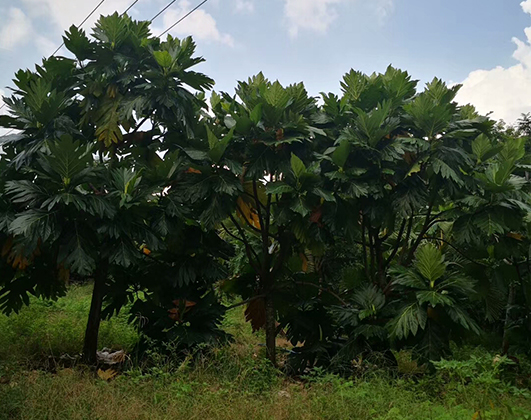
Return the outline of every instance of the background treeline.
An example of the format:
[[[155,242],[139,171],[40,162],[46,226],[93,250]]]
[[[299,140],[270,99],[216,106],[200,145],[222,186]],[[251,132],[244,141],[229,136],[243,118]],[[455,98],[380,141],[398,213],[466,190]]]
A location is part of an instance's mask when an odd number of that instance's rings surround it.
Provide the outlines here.
[[[459,88],[435,79],[421,90],[407,72],[390,67],[382,74],[368,75],[352,70],[341,80],[341,97],[331,93],[311,98],[302,84],[283,86],[259,74],[237,85],[235,96],[211,91],[215,81],[193,69],[204,60],[194,56],[195,44],[190,38],[160,40],[150,34],[149,23],[115,15],[100,18],[90,36],[72,26],[63,39],[73,58],[51,57],[31,71],[22,69],[15,75],[13,95],[5,100],[11,115],[0,116],[0,125],[18,132],[1,138],[0,181],[0,309],[9,314],[29,302],[29,295],[54,299],[63,295],[70,281],[92,280],[94,284],[83,350],[85,361],[95,362],[100,320],[125,310],[144,333],[143,345],[181,351],[231,338],[220,326],[227,308],[246,304],[245,316],[255,330],[265,329],[267,357],[276,365],[276,337],[281,332],[293,345],[285,366],[292,372],[303,372],[307,367],[326,366],[339,371],[353,369],[352,359],[377,351],[393,362],[393,350],[410,349],[420,360],[437,360],[450,352],[450,342],[482,343],[504,354],[530,353],[531,344],[530,214],[531,120],[525,115],[517,128],[507,128],[453,101]]]

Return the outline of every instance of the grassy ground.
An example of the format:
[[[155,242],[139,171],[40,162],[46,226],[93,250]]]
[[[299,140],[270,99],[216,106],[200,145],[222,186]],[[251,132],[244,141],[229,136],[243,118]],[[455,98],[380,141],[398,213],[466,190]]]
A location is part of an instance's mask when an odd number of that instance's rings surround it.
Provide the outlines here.
[[[50,369],[51,357],[66,353],[75,354],[81,347],[90,294],[87,287],[71,288],[67,297],[55,303],[35,301],[18,315],[7,318],[0,315],[0,420],[50,419],[196,419],[394,419],[531,419],[531,401],[526,392],[505,384],[493,377],[481,375],[475,380],[461,381],[441,374],[433,376],[392,378],[384,371],[367,371],[357,379],[342,379],[317,370],[304,381],[290,380],[271,368],[262,356],[263,348],[257,345],[264,338],[251,333],[249,326],[243,322],[242,307],[229,312],[224,327],[235,336],[235,343],[217,350],[193,363],[188,361],[176,365],[154,355],[150,367],[131,367],[111,381],[103,381],[94,372],[82,367]],[[132,349],[137,339],[135,329],[127,324],[125,315],[102,324],[101,346]]]
[[[40,363],[50,356],[59,356],[66,353],[72,355],[78,354],[82,347],[87,318],[90,306],[91,290],[90,286],[74,286],[69,289],[68,295],[56,302],[32,299],[30,306],[26,307],[18,314],[14,314],[8,317],[0,315],[0,362],[13,361],[17,362],[26,361],[30,363],[36,362]],[[132,349],[137,341],[138,337],[133,327],[127,324],[127,314],[121,313],[118,317],[102,322],[100,330],[100,347]]]

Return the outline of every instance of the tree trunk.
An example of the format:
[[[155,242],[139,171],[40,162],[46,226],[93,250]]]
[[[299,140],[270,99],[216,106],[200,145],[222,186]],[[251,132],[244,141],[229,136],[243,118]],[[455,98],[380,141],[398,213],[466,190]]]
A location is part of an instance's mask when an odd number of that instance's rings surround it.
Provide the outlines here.
[[[90,310],[85,334],[83,350],[83,362],[90,364],[95,364],[97,360],[98,338],[101,317],[102,305],[104,293],[104,288],[107,275],[107,269],[106,264],[102,264],[96,270],[94,278],[94,284]]]
[[[373,240],[373,236],[371,230],[371,226],[369,225],[367,231],[368,229],[368,238],[370,250],[370,279],[374,280],[375,270],[376,272],[375,265],[375,245]]]
[[[508,352],[510,343],[509,342],[508,331],[510,324],[510,311],[515,302],[516,292],[516,284],[513,280],[509,286],[509,290],[504,327],[504,330],[502,344],[502,355],[506,355]]]
[[[386,285],[386,273],[382,248],[382,243],[378,236],[377,232],[374,239],[375,241],[375,254],[377,265],[377,281],[379,286],[384,289]]]
[[[405,266],[409,266],[412,262],[415,256],[415,253],[424,238],[424,236],[430,227],[431,221],[432,223],[431,215],[435,200],[435,195],[431,200],[429,204],[428,209],[423,226],[412,246],[410,249],[404,264]],[[435,188],[434,193],[436,194],[437,190]]]
[[[266,321],[265,325],[266,339],[266,355],[267,357],[275,367],[277,366],[276,361],[276,320],[274,303],[271,292],[266,296],[265,303],[265,315]]]
[[[363,252],[362,255],[362,260],[365,272],[366,278],[370,280],[369,269],[367,251],[366,241],[365,226],[365,220],[363,215],[360,211],[361,215],[361,236]]]
[[[407,230],[405,238],[399,257],[399,263],[400,265],[404,265],[405,258],[407,254],[407,251],[409,247],[409,242],[413,224],[413,222],[414,218],[412,214],[409,218],[409,221],[407,226]]]

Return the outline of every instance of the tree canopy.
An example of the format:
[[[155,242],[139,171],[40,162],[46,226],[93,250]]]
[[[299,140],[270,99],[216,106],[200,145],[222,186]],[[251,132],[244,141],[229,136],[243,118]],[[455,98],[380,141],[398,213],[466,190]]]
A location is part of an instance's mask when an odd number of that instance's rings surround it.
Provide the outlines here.
[[[434,78],[422,91],[408,73],[389,66],[384,73],[368,75],[352,70],[341,81],[342,94],[324,93],[318,98],[310,96],[302,83],[285,86],[260,74],[238,83],[234,94],[212,91],[207,105],[205,92],[213,89],[213,80],[193,69],[204,60],[196,55],[192,38],[161,40],[151,35],[148,23],[115,14],[99,19],[90,37],[73,25],[63,38],[71,57],[51,57],[33,70],[20,70],[15,76],[12,96],[4,99],[11,113],[0,117],[0,125],[19,131],[1,139],[0,178],[0,232],[1,252],[0,309],[9,314],[29,302],[29,294],[53,299],[62,295],[70,279],[93,279],[94,288],[83,353],[88,363],[95,360],[99,321],[126,308],[156,343],[173,342],[181,349],[227,337],[219,327],[229,299],[246,306],[246,316],[255,330],[265,328],[267,357],[276,364],[276,335],[283,330],[294,346],[288,365],[297,372],[312,364],[337,365],[373,349],[413,348],[419,356],[434,360],[449,351],[449,341],[466,340],[487,330],[497,333],[503,352],[528,345],[530,312],[529,223],[530,219],[528,115],[523,117],[518,130],[503,129],[488,117],[480,116],[471,105],[459,106],[454,100],[459,88]]]

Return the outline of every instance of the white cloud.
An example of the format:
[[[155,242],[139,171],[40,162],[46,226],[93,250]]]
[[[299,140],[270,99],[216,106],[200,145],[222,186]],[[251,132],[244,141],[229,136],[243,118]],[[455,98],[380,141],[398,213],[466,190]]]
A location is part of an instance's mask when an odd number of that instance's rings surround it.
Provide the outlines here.
[[[4,90],[0,89],[0,115],[5,115],[7,112],[7,106],[4,106],[4,103],[3,98],[6,94]]]
[[[51,54],[57,46],[45,36],[36,32],[29,17],[20,9],[16,8],[10,8],[7,14],[8,23],[2,26],[0,32],[0,48],[9,50],[13,50],[17,47],[24,46],[30,43],[35,43],[39,51],[46,56]]]
[[[531,2],[530,0],[526,0],[521,3],[522,9],[523,7],[524,12],[531,14]]]
[[[208,13],[202,9],[198,9],[173,28],[169,33],[175,36],[186,36],[191,35],[196,40],[215,42],[221,43],[230,46],[234,46],[234,40],[231,35],[220,32],[217,26],[216,20]],[[172,25],[191,10],[192,6],[189,0],[181,0],[176,9],[169,9],[163,16],[163,28],[158,31],[154,30],[154,34],[157,35],[165,29]]]
[[[301,29],[314,31],[320,33],[325,33],[332,22],[336,19],[338,15],[334,5],[346,1],[344,0],[285,0],[284,12],[289,25],[289,33],[291,37],[296,37]]]
[[[83,2],[72,0],[21,0],[31,12],[31,17],[46,17],[52,20],[58,30],[62,31],[69,28],[72,24],[79,25],[95,6],[94,2]],[[229,45],[233,45],[234,41],[231,36],[220,32],[214,18],[202,9],[198,9],[173,29],[169,32],[174,35],[193,35],[196,39],[223,43]],[[180,0],[165,12],[163,16],[159,17],[154,23],[159,25],[154,27],[152,32],[157,35],[174,23],[181,17],[192,9],[196,5],[187,0]],[[88,32],[100,15],[107,15],[116,12],[121,13],[131,4],[133,0],[115,0],[104,2],[82,27]],[[249,9],[250,0],[237,0],[236,7],[241,7],[243,11]],[[152,0],[144,0],[144,4],[149,2],[157,4],[154,10],[159,10],[169,2],[167,1],[160,2]],[[144,20],[153,16],[144,16]]]
[[[0,107],[2,107],[4,105],[3,96],[6,94],[4,90],[0,89]],[[2,136],[9,132],[11,130],[3,128],[0,127],[0,136]],[[8,113],[7,110],[8,110],[7,106],[4,106],[4,107],[0,109],[0,115],[4,115]]]
[[[27,7],[28,13],[33,17],[45,17],[51,20],[61,32],[67,29],[72,25],[79,25],[84,18],[90,13],[97,4],[95,2],[68,0],[21,0]],[[122,13],[129,5],[133,1],[129,0],[113,0],[104,2],[82,27],[86,29],[91,28],[100,15],[107,15],[115,12]]]
[[[35,43],[40,53],[45,57],[49,57],[57,48],[59,43],[55,43],[46,37],[42,35],[37,35],[36,33],[35,38]]]
[[[254,2],[251,0],[235,0],[235,11],[238,12],[246,13],[250,13],[254,12]]]
[[[380,23],[384,23],[387,18],[393,13],[395,8],[394,1],[395,0],[378,0],[375,2],[376,6],[376,12],[378,17],[380,21]]]
[[[25,28],[25,36],[28,40],[32,40],[43,55],[50,55],[60,43],[59,35],[72,25],[79,25],[92,10],[97,3],[91,2],[82,2],[70,0],[21,0],[28,15],[27,17],[20,9],[15,9],[26,19],[21,23],[22,16],[16,21],[11,17],[12,25],[3,29],[1,33],[8,33],[8,29],[14,36],[19,33],[12,30],[11,26],[20,32]],[[220,42],[231,46],[235,43],[231,36],[220,32],[214,18],[203,10],[199,9],[170,31],[173,35],[192,35],[199,40]],[[192,8],[190,0],[181,0],[169,9],[155,23],[161,22],[159,27],[153,29],[155,36],[171,25]],[[82,27],[88,32],[100,15],[107,15],[116,12],[121,13],[131,4],[132,0],[113,0],[104,2]],[[32,30],[30,18],[35,19],[49,19],[55,28],[58,42],[53,42],[42,34],[36,33]],[[251,0],[236,0],[236,9],[243,11],[250,11],[254,5]],[[0,39],[0,47],[5,47],[2,42],[7,37],[3,36]]]
[[[323,34],[338,17],[337,5],[342,4],[353,3],[357,0],[284,0],[284,13],[288,26],[288,30],[291,37],[296,37],[300,30],[308,30]],[[381,23],[394,11],[394,0],[372,0],[370,6],[375,11],[378,18]]]
[[[0,47],[7,49],[11,49],[20,45],[23,45],[31,41],[32,37],[33,28],[30,20],[20,8],[11,7],[8,12],[5,21],[1,22],[0,39]]]
[[[456,99],[461,104],[472,103],[482,115],[492,111],[492,118],[502,119],[509,123],[513,123],[519,118],[520,114],[531,111],[531,27],[525,29],[526,40],[524,41],[514,37],[512,41],[517,45],[512,57],[518,61],[516,65],[506,68],[499,66],[490,70],[476,70],[470,73],[463,83],[463,85]],[[531,0],[527,0],[521,3],[522,8],[525,13],[531,14]]]
[[[68,0],[21,0],[24,10],[12,6],[6,14],[6,19],[0,30],[0,48],[10,49],[30,43],[35,43],[39,51],[44,55],[49,55],[55,50],[59,43],[59,35],[73,24],[78,25],[94,9],[94,4],[87,2],[80,2]],[[82,27],[86,29],[91,27],[101,14],[106,15],[117,11],[122,12],[130,4],[130,0],[115,0],[111,2],[104,2]],[[36,31],[31,21],[41,18],[49,20],[57,32],[48,35],[57,35],[57,41],[53,42],[46,36]]]

